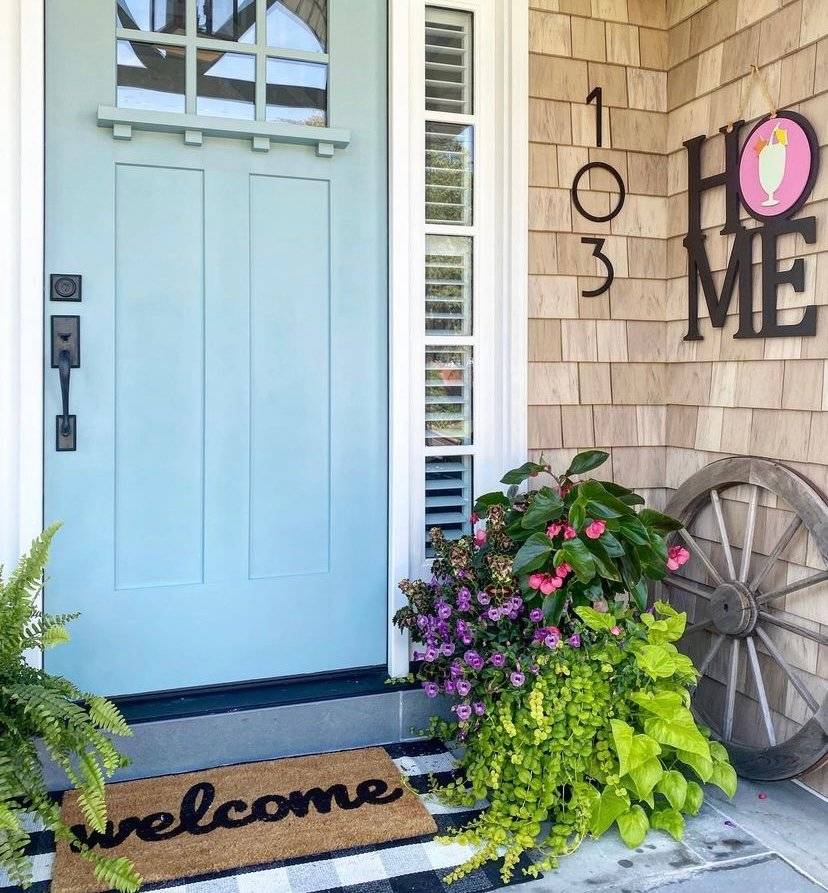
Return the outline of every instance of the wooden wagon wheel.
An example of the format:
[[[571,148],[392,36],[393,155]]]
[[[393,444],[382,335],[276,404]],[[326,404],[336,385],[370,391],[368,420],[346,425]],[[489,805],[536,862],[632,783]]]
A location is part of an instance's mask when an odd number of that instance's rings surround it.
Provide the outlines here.
[[[815,673],[820,647],[828,646],[828,634],[813,617],[815,603],[820,609],[817,621],[828,622],[828,588],[818,586],[828,580],[828,571],[802,570],[807,561],[828,566],[828,507],[822,496],[801,476],[779,463],[759,458],[740,457],[717,460],[688,479],[674,494],[665,511],[682,521],[686,527],[671,538],[671,542],[685,545],[692,557],[679,573],[670,573],[663,583],[667,599],[688,612],[688,626],[680,646],[695,659],[702,676],[693,698],[693,710],[728,749],[735,769],[745,777],[760,780],[779,780],[793,777],[819,765],[828,755],[828,689]],[[767,543],[763,552],[756,549],[757,517]],[[796,599],[808,599],[810,617],[801,618]],[[730,537],[738,525],[744,530],[744,537]],[[799,557],[790,558],[794,546]]]

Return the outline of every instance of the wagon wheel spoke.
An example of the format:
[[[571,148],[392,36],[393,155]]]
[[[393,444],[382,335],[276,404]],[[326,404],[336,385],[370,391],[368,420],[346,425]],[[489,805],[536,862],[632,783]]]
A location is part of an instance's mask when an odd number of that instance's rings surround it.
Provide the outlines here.
[[[710,601],[714,591],[712,588],[680,576],[669,575],[662,581],[673,588],[681,590],[697,596],[705,600]]]
[[[728,742],[732,737],[733,724],[737,687],[738,671],[740,651],[740,639],[732,638],[730,662],[727,684],[723,728],[723,739]]]
[[[748,506],[748,510],[746,522],[744,543],[741,558],[739,577],[740,582],[746,582],[749,571],[755,531],[755,525],[757,513],[759,490],[758,486],[753,485],[751,491]]]
[[[765,646],[770,656],[782,670],[795,689],[805,702],[812,713],[817,713],[820,709],[818,703],[799,676],[790,665],[769,636],[761,627],[756,627],[756,633]]]
[[[712,662],[725,640],[724,634],[717,634],[707,654],[699,667],[699,673],[703,676]]]
[[[679,533],[691,552],[697,556],[718,585],[724,584],[724,581],[721,575],[712,563],[706,553],[686,529],[682,528]]]
[[[819,644],[828,646],[828,636],[807,628],[783,619],[775,615],[759,610],[759,618],[766,622],[813,641]]]
[[[713,623],[712,619],[708,618],[708,619],[695,623],[685,628],[684,636],[690,634],[700,631],[709,627]]]
[[[720,534],[725,558],[729,575],[731,579],[735,578],[736,574],[730,542],[723,515],[721,501],[717,490],[713,489],[710,494],[713,507]]]
[[[776,739],[766,693],[759,663],[754,638],[751,636],[746,639],[748,655],[750,665],[756,686],[762,715],[769,744],[772,746],[776,746]]]
[[[758,605],[762,605],[770,601],[822,582],[828,580],[828,570],[824,570],[814,575],[793,582],[785,586],[767,593],[758,594],[756,600]]]
[[[749,584],[749,589],[756,592],[781,554],[799,530],[803,524],[802,519],[798,516],[794,516],[788,527],[765,560],[759,570]]]

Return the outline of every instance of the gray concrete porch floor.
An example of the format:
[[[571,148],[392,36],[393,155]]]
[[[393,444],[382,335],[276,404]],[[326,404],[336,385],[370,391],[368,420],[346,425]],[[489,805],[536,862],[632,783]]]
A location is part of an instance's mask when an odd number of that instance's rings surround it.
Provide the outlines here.
[[[742,780],[733,802],[713,788],[706,789],[706,803],[698,817],[687,820],[684,840],[680,843],[661,833],[652,833],[636,851],[626,847],[614,831],[597,841],[586,841],[576,853],[562,860],[560,868],[541,879],[518,885],[519,890],[555,893],[711,893],[812,893],[828,889],[828,803],[792,782],[760,784]]]

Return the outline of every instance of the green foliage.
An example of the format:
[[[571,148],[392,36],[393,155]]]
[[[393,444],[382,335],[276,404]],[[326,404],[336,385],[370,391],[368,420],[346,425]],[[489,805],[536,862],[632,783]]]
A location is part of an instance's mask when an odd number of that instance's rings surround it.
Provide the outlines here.
[[[66,626],[76,615],[55,616],[42,613],[37,606],[50,544],[58,527],[54,524],[38,538],[5,582],[0,567],[0,866],[6,870],[13,882],[26,888],[32,884],[31,865],[25,851],[30,839],[26,820],[29,815],[38,816],[57,839],[77,848],[81,855],[92,863],[96,878],[119,891],[136,891],[141,881],[128,859],[107,857],[84,848],[61,819],[59,809],[47,793],[35,744],[41,738],[50,756],[63,768],[78,791],[78,801],[89,827],[102,832],[107,824],[103,782],[117,769],[127,764],[108,736],[130,735],[129,729],[116,707],[104,698],[77,690],[69,681],[29,665],[24,656],[27,651],[47,649],[70,639]]]
[[[554,866],[587,836],[599,836],[614,827],[629,846],[638,846],[651,828],[681,838],[685,815],[697,815],[703,802],[702,783],[714,783],[732,797],[737,782],[725,749],[696,724],[690,709],[690,692],[699,676],[690,659],[674,645],[684,633],[687,617],[661,601],[647,611],[647,581],[665,576],[668,558],[674,568],[688,558],[681,546],[666,547],[665,537],[680,526],[673,519],[642,507],[642,497],[615,483],[571,478],[599,466],[608,457],[599,450],[578,455],[559,479],[543,464],[527,463],[503,476],[509,493],[488,494],[477,501],[473,523],[485,522],[485,534],[448,542],[437,529],[431,533],[435,551],[432,582],[404,581],[399,585],[409,602],[394,618],[400,628],[410,629],[425,646],[417,675],[430,697],[442,692],[455,697],[456,721],[433,720],[431,731],[443,739],[464,745],[458,780],[435,789],[448,803],[467,806],[485,798],[490,807],[450,838],[475,847],[475,855],[447,877],[454,881],[491,859],[503,857],[502,877],[507,882],[523,852],[541,847],[546,856],[528,871],[534,875]],[[554,482],[520,494],[519,484],[549,474]]]

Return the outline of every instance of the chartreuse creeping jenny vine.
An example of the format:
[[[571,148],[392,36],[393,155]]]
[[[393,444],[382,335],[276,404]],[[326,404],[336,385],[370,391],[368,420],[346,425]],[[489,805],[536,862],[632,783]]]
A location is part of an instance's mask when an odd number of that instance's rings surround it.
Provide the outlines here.
[[[431,532],[436,557],[431,581],[401,581],[408,604],[397,613],[394,622],[422,643],[417,677],[430,697],[443,693],[453,697],[455,721],[432,719],[431,732],[451,744],[463,744],[458,780],[434,789],[446,802],[469,806],[483,799],[490,805],[451,839],[476,846],[476,854],[447,877],[452,882],[491,859],[503,857],[502,876],[508,882],[523,852],[540,848],[545,855],[526,870],[532,876],[556,866],[560,856],[575,850],[586,835],[597,837],[615,825],[628,846],[638,847],[651,827],[681,839],[685,815],[696,815],[703,801],[702,783],[713,783],[732,797],[737,781],[724,747],[697,725],[690,710],[690,692],[699,676],[692,663],[675,645],[684,632],[686,617],[661,601],[648,610],[646,580],[659,580],[690,557],[681,546],[666,547],[665,536],[680,527],[678,521],[642,507],[643,498],[613,482],[572,479],[599,466],[608,454],[595,450],[577,455],[565,473],[557,478],[545,464],[527,463],[502,478],[510,489],[480,497],[473,513],[474,535],[448,542],[437,528]],[[519,494],[518,485],[545,473],[552,482]]]

